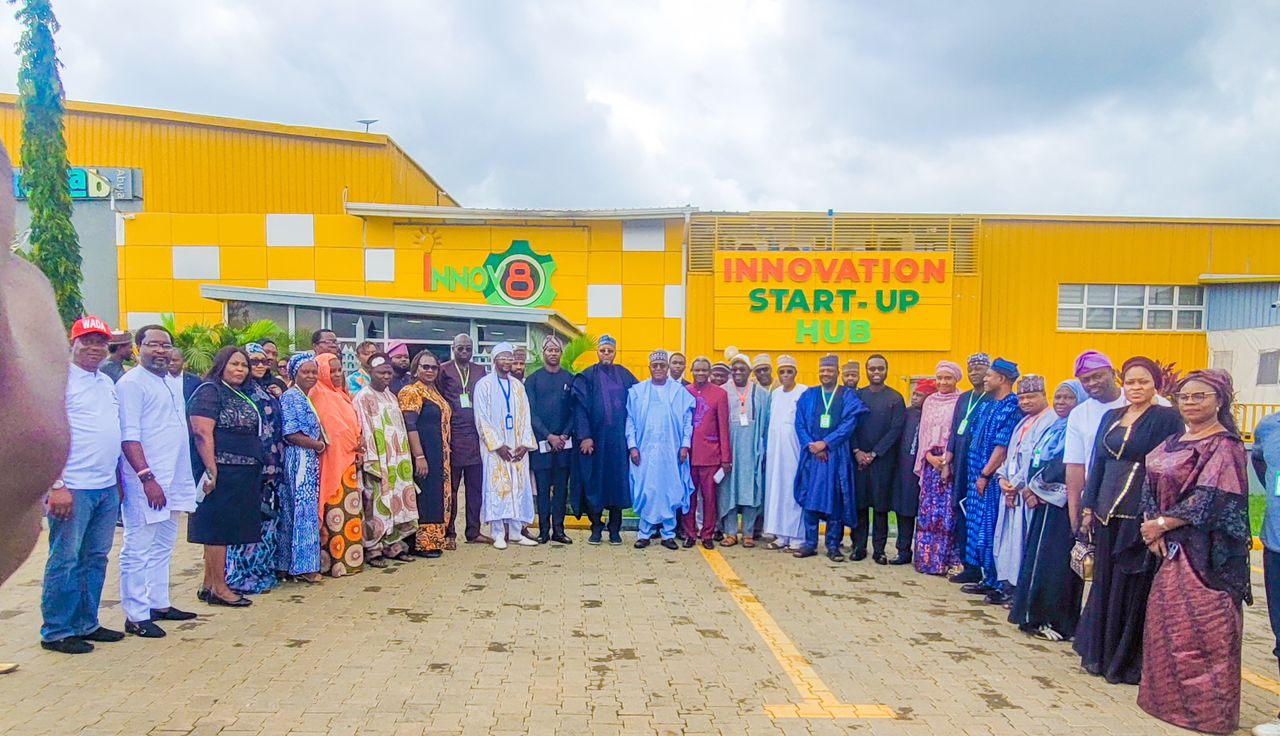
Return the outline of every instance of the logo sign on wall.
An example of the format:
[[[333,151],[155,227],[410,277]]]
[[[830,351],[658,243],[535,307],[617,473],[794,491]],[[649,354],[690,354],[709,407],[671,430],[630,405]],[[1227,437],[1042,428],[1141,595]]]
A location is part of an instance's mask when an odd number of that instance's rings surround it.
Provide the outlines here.
[[[488,303],[501,306],[542,307],[550,305],[557,295],[550,281],[556,267],[551,255],[539,255],[532,250],[527,240],[513,240],[506,252],[489,254],[480,266],[461,268],[447,266],[436,268],[432,266],[430,254],[425,254],[424,272],[428,291],[470,291],[480,293]]]
[[[716,254],[717,277],[715,288],[715,346],[749,344],[772,350],[835,349],[839,346],[859,345],[881,350],[948,350],[950,342],[953,291],[951,254],[929,253],[762,254],[721,251]]]
[[[126,168],[82,167],[73,167],[68,170],[69,192],[72,200],[105,200],[113,197],[118,200],[131,200],[141,195],[135,189],[135,170]],[[26,199],[29,193],[22,181],[22,169],[14,169],[12,182],[14,198],[19,200]]]

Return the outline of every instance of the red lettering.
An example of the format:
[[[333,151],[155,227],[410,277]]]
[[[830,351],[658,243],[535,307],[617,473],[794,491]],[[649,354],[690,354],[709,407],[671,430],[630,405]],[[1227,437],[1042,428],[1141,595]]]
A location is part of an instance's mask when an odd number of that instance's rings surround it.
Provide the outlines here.
[[[509,266],[503,285],[504,292],[514,300],[522,300],[530,298],[534,295],[536,287],[531,266],[527,262],[517,261]]]
[[[784,280],[784,275],[783,260],[780,258],[762,259],[760,273],[762,282],[776,281],[780,282]]]
[[[736,260],[734,281],[748,281],[753,282],[758,281],[758,259],[752,259],[748,260],[740,258]]]
[[[909,283],[915,281],[919,274],[919,263],[913,259],[906,258],[897,260],[895,265],[894,274],[895,278],[900,282]]]
[[[946,277],[946,269],[944,259],[926,259],[922,261],[923,283],[945,283]]]
[[[877,262],[875,259],[867,258],[863,258],[858,261],[858,265],[862,268],[862,280],[869,282],[873,280],[874,268]]]
[[[723,270],[724,280],[727,283],[733,281],[733,272],[731,259],[725,257]]]
[[[424,261],[423,280],[424,291],[428,292],[433,291],[433,283],[431,263],[431,253],[424,253],[423,256]]]
[[[805,282],[809,281],[812,275],[813,264],[810,260],[801,258],[790,261],[788,268],[788,275],[792,280],[800,282]]]
[[[833,259],[815,259],[815,266],[820,280],[825,283],[830,283],[836,272],[837,268],[837,261]]]
[[[843,282],[860,283],[856,264],[850,259],[843,260],[838,278],[838,281]]]

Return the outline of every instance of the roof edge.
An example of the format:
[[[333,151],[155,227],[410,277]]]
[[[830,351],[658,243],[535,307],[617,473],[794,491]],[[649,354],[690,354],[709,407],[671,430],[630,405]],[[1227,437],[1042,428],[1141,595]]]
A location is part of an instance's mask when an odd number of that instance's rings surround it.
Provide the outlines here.
[[[388,217],[408,219],[443,219],[459,221],[510,220],[516,221],[539,220],[645,220],[681,218],[698,212],[697,207],[615,209],[529,209],[475,208],[422,205],[410,205],[346,202],[346,214],[364,217]]]

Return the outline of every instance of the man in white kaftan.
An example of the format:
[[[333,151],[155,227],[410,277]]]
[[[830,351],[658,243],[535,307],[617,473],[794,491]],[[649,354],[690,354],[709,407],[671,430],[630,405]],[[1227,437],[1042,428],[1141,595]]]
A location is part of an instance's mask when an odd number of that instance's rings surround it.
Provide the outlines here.
[[[627,398],[626,435],[630,457],[630,479],[634,510],[640,520],[635,548],[646,548],[655,529],[660,531],[662,546],[673,550],[678,548],[674,538],[677,512],[689,513],[689,497],[693,490],[690,460],[693,414],[696,403],[692,394],[668,375],[668,353],[658,349],[649,356],[651,378],[630,387]]]
[[[493,371],[482,378],[475,386],[473,399],[476,425],[481,444],[481,457],[484,482],[481,521],[490,525],[494,547],[505,549],[509,541],[525,546],[536,546],[537,542],[523,536],[520,530],[534,519],[534,494],[527,453],[538,448],[532,429],[529,403],[522,383],[511,375],[514,347],[505,341],[492,349]]]

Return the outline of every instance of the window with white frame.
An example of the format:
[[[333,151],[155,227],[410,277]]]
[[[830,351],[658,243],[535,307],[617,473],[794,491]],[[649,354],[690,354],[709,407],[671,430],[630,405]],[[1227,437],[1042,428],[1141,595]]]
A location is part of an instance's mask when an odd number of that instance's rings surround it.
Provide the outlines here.
[[[1166,331],[1203,332],[1205,304],[1204,288],[1199,286],[1088,284],[1059,284],[1057,329],[1064,330],[1112,331]]]
[[[1280,350],[1260,351],[1256,385],[1260,386],[1267,385],[1277,385],[1280,381]]]

